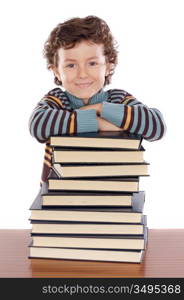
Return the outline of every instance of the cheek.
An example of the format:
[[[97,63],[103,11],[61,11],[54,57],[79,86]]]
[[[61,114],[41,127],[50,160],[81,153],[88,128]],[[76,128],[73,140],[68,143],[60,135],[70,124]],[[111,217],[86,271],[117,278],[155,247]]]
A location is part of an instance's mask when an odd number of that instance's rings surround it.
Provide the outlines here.
[[[105,70],[101,69],[102,70],[97,70],[94,72],[93,73],[94,78],[95,78],[102,81],[103,80],[105,79]]]
[[[104,82],[105,80],[105,70],[101,70],[98,75],[98,77],[99,81]]]
[[[62,74],[62,78],[61,76],[63,82],[68,82],[68,83],[72,81],[74,78],[74,74],[71,72],[66,73],[68,72],[66,72]]]

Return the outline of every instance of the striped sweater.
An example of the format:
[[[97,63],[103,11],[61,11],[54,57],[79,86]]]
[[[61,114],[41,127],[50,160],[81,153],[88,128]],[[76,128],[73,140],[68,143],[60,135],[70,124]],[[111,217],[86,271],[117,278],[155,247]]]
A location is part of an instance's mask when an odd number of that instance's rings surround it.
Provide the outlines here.
[[[55,88],[46,94],[37,105],[33,111],[29,120],[29,128],[31,135],[37,139],[41,143],[46,143],[45,150],[44,161],[41,179],[41,184],[47,180],[50,171],[52,154],[53,149],[50,145],[50,136],[56,135],[60,135],[68,133],[91,132],[98,132],[98,124],[95,109],[81,110],[80,109],[84,104],[82,100],[59,88]],[[91,104],[102,103],[102,110],[101,117],[121,128],[128,132],[142,135],[143,138],[149,141],[153,141],[161,139],[165,132],[166,127],[162,115],[159,110],[145,106],[129,93],[123,90],[117,89],[111,89],[107,91],[101,90],[89,100],[89,105]]]

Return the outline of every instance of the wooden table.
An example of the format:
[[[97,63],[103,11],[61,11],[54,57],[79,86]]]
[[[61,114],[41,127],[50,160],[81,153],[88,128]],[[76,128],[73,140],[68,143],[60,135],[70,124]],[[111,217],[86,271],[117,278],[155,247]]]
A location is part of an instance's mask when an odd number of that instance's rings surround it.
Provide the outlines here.
[[[4,230],[0,230],[0,277],[33,277],[50,278],[54,277],[67,278],[100,278],[115,277],[117,278],[130,277],[134,278],[153,277],[157,278],[162,277],[184,277],[184,229],[150,229],[149,232],[148,246],[144,260],[141,264],[103,262],[58,260],[38,259],[28,259],[29,250],[28,245],[30,241],[30,230],[26,229],[22,230],[12,230],[6,229]]]

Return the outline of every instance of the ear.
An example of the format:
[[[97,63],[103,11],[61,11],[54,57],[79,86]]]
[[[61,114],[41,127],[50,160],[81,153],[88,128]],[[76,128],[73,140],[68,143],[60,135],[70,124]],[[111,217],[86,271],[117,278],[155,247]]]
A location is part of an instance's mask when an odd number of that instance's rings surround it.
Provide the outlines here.
[[[55,65],[51,65],[50,67],[50,71],[51,69],[55,77],[57,77],[60,82],[61,80],[60,75],[56,66]]]

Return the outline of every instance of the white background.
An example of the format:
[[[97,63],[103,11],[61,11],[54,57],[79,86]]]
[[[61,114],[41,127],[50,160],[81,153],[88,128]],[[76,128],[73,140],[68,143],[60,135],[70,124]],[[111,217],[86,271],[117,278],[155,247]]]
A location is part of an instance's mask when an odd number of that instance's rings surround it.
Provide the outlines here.
[[[167,133],[163,139],[152,143],[144,141],[143,145],[146,149],[145,158],[151,164],[149,169],[150,177],[140,179],[140,189],[146,190],[146,201],[144,211],[147,215],[149,228],[179,228],[184,227],[183,160],[184,155],[183,146],[183,123],[184,117],[183,113],[184,45],[183,33],[184,23],[184,2],[179,0],[145,0],[87,1],[83,0],[23,1],[9,1],[1,2],[0,13],[0,54],[1,86],[0,113],[1,142],[0,217],[0,228],[32,228],[28,220],[30,214],[29,209],[38,191],[44,153],[44,144],[40,144],[30,136],[28,129],[28,119],[33,109],[37,103],[46,92],[55,87],[52,74],[46,69],[46,62],[42,56],[43,45],[52,29],[58,24],[72,17],[84,17],[88,15],[96,15],[104,19],[109,25],[119,45],[119,63],[111,84],[108,88],[122,88],[133,94],[139,100],[148,106],[157,108],[163,113],[167,126]]]

